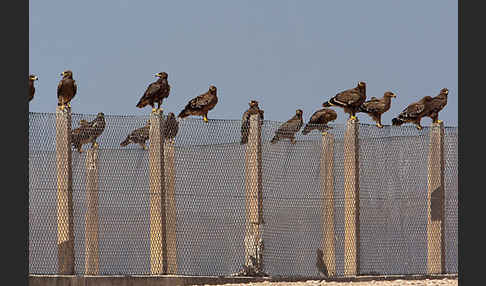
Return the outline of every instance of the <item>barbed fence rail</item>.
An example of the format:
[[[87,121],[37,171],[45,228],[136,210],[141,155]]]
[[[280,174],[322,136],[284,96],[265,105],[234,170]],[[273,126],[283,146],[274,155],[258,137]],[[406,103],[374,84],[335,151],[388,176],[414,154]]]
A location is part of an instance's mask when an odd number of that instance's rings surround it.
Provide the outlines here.
[[[336,277],[378,274],[384,275],[457,273],[457,128],[445,127],[440,122],[420,131],[411,126],[386,126],[382,129],[352,121],[342,125],[336,124],[326,133],[296,134],[296,144],[283,140],[271,145],[270,139],[281,122],[262,121],[254,114],[250,119],[248,144],[240,145],[241,120],[212,120],[208,123],[194,119],[181,119],[175,140],[164,140],[166,117],[160,112],[144,116],[105,116],[106,128],[97,140],[98,146],[83,145],[83,154],[72,149],[70,133],[85,120],[93,119],[94,115],[76,114],[58,108],[55,113],[30,113],[29,150],[29,273],[34,274],[139,275],[158,275],[165,274],[218,276],[222,275]],[[150,122],[148,151],[136,144],[121,147],[120,143],[133,130]]]

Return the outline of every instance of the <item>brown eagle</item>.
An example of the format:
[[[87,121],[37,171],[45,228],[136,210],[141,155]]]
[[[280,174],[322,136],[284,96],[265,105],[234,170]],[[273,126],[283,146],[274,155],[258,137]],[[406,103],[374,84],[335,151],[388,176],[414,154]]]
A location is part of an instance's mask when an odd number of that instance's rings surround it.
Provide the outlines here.
[[[74,97],[76,95],[77,89],[77,85],[74,79],[73,78],[73,74],[71,70],[67,70],[62,73],[61,74],[62,78],[58,85],[57,92],[58,102],[58,106],[60,106],[64,111],[65,105],[71,108],[70,102]]]
[[[96,139],[101,135],[105,128],[106,124],[104,116],[104,113],[100,112],[95,119],[89,122],[85,120],[80,120],[80,126],[71,132],[71,142],[74,148],[80,153],[82,153],[82,145],[88,143],[92,143],[91,148],[98,147],[98,142],[97,144]]]
[[[176,136],[178,132],[179,128],[178,123],[179,125],[178,121],[177,121],[174,113],[170,112],[167,117],[165,124],[164,138],[169,141],[174,142]]]
[[[334,110],[326,108],[324,108],[315,112],[311,117],[309,121],[304,128],[302,132],[303,136],[315,129],[319,130],[320,132],[324,134],[327,130],[333,128],[329,126],[326,124],[332,121],[333,121],[337,118],[337,114]]]
[[[163,99],[168,97],[170,92],[170,86],[168,82],[168,74],[165,72],[161,72],[154,75],[155,77],[159,77],[159,79],[148,86],[145,92],[135,107],[142,108],[148,105],[152,105],[152,111],[159,110],[162,103]],[[158,105],[157,110],[154,106],[156,102]]]
[[[251,115],[255,114],[259,114],[259,118],[262,122],[264,119],[264,111],[260,109],[259,110],[259,105],[258,101],[252,99],[249,103],[249,109],[246,110],[243,114],[242,118],[241,133],[241,137],[240,144],[246,144],[248,141],[248,137],[250,125],[250,119]]]
[[[441,110],[447,105],[448,90],[447,88],[443,88],[442,90],[441,88],[439,95],[436,96],[432,98],[432,101],[428,104],[429,106],[429,112],[426,116],[430,117],[433,121],[433,123],[441,123],[442,121],[438,119],[438,115]]]
[[[217,91],[216,87],[214,85],[210,85],[209,90],[205,93],[198,96],[190,100],[183,110],[179,113],[178,118],[184,118],[191,115],[198,116],[203,116],[203,121],[208,122],[207,114],[209,110],[213,109],[218,102]]]
[[[34,81],[38,80],[38,77],[33,74],[29,75],[29,88],[30,92],[28,100],[29,100],[29,102],[33,99],[35,92],[35,90]]]
[[[357,87],[343,91],[337,94],[332,98],[326,102],[323,103],[323,107],[338,106],[343,108],[345,113],[350,114],[350,120],[356,120],[356,114],[358,111],[360,106],[365,102],[366,98],[366,83],[359,81]]]
[[[131,132],[124,141],[120,143],[120,146],[124,147],[131,143],[138,144],[145,150],[147,149],[146,144],[146,142],[149,138],[150,120],[148,120],[145,126],[136,129]]]
[[[415,124],[417,129],[420,130],[424,127],[421,126],[421,119],[429,113],[429,105],[433,98],[429,96],[426,96],[417,102],[411,104],[400,113],[397,117],[392,119],[392,124],[398,126],[403,125],[401,124],[410,122]]]
[[[295,145],[295,134],[299,131],[303,124],[303,120],[302,116],[303,112],[301,109],[298,109],[293,117],[281,125],[279,127],[275,133],[275,135],[271,141],[273,145],[281,139],[286,138],[290,139],[291,143]]]
[[[376,122],[376,126],[383,129],[383,125],[381,123],[381,115],[389,110],[391,106],[391,98],[396,97],[395,93],[386,90],[383,97],[379,99],[375,97],[372,97],[371,100],[364,102],[359,108],[358,112],[362,112],[367,114]]]

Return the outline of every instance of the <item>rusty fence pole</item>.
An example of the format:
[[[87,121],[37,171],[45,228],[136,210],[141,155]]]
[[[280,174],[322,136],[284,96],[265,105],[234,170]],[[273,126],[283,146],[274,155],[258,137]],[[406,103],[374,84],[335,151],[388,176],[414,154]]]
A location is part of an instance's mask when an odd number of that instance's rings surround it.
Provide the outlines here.
[[[68,106],[64,111],[60,107],[56,107],[56,155],[57,177],[57,230],[58,252],[58,274],[63,274],[67,275],[74,274],[74,243],[73,220],[73,201],[72,178],[72,165],[71,140],[70,136],[71,132],[71,110]]]
[[[150,272],[153,276],[167,273],[167,250],[165,224],[165,183],[164,160],[164,141],[163,137],[164,131],[164,121],[162,117],[162,112],[151,112],[150,118],[149,141],[149,174],[150,196]]]
[[[98,179],[98,147],[93,147],[95,148],[88,149],[86,153],[86,199],[87,209],[85,219],[85,275],[99,275],[99,236],[98,234],[99,230],[98,209],[98,192],[99,188]]]
[[[445,232],[444,225],[445,202],[444,183],[444,127],[442,122],[431,125],[430,131],[430,141],[428,159],[428,208],[427,231],[427,264],[428,274],[440,274],[445,273],[445,243],[444,236]]]
[[[329,277],[335,276],[336,271],[335,261],[334,224],[334,175],[333,171],[334,157],[334,135],[327,133],[322,133],[322,147],[320,165],[320,176],[322,192],[323,206],[322,219],[321,217],[323,236],[322,243],[323,257],[323,261]]]
[[[356,121],[348,120],[344,137],[344,195],[345,199],[344,204],[345,220],[344,263],[344,274],[347,276],[355,276],[359,274],[359,246],[360,242],[359,221],[359,154],[358,128],[359,124],[357,120]]]
[[[245,152],[245,205],[246,212],[245,235],[245,266],[252,268],[258,271],[262,271],[263,259],[263,238],[261,232],[261,225],[263,221],[262,175],[262,161],[261,138],[261,121],[258,114],[250,115],[250,123],[248,139]]]
[[[169,140],[165,140],[164,153],[165,164],[164,169],[165,169],[166,199],[166,226],[167,236],[166,234],[167,242],[167,274],[177,274],[177,251],[176,228],[176,211],[175,188],[175,169],[174,160],[175,154],[174,143]]]

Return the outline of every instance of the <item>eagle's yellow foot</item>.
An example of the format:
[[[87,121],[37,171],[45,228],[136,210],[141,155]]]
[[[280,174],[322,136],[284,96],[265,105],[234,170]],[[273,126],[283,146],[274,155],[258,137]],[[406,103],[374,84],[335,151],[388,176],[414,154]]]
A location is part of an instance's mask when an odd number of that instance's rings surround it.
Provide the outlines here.
[[[69,103],[67,103],[67,105],[70,109],[71,108],[71,104]]]
[[[98,148],[99,144],[96,142],[93,143],[93,148]]]
[[[437,122],[435,123],[439,124],[443,122],[442,120],[437,120]]]
[[[152,108],[152,112],[156,112],[157,109],[154,107]]]
[[[379,128],[383,128],[384,126],[382,124],[378,123],[376,126]]]
[[[422,130],[424,128],[422,126],[418,125],[415,127],[419,130]]]
[[[203,116],[203,121],[207,123],[208,122],[208,118],[205,116]]]
[[[323,135],[327,135],[329,133],[325,131],[321,133]]]
[[[357,119],[357,117],[353,115],[349,118],[353,121],[356,121]]]

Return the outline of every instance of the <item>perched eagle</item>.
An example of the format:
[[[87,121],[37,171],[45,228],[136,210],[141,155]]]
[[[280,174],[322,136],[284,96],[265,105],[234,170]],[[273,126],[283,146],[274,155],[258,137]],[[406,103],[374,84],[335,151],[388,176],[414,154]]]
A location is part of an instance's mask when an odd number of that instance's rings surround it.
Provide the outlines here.
[[[381,123],[381,115],[389,110],[391,106],[391,98],[397,95],[392,92],[386,90],[383,97],[379,99],[375,97],[372,97],[371,100],[364,102],[360,107],[358,112],[362,112],[367,114],[376,122],[376,126],[383,129],[383,125]]]
[[[170,92],[170,86],[167,79],[169,75],[165,72],[161,72],[154,75],[155,77],[159,77],[159,79],[148,86],[145,92],[135,107],[142,108],[148,105],[152,105],[152,111],[157,111],[154,106],[156,102],[158,105],[157,109],[160,109],[160,105],[162,104],[163,99],[168,97]]]
[[[120,143],[120,146],[124,147],[131,143],[138,144],[145,150],[147,149],[146,144],[146,142],[149,138],[150,120],[148,120],[145,126],[136,129],[131,132],[124,141]]]
[[[275,133],[275,135],[271,141],[273,145],[281,139],[286,138],[290,139],[292,144],[295,144],[295,134],[299,131],[303,124],[303,120],[302,116],[303,112],[302,110],[298,109],[293,117],[286,122],[281,125],[280,126]]]
[[[240,144],[246,144],[248,141],[248,137],[250,125],[250,119],[251,115],[255,114],[259,114],[259,118],[262,122],[264,119],[264,111],[260,109],[259,110],[259,105],[258,101],[252,99],[249,103],[249,109],[246,110],[243,114],[242,118],[241,133],[241,137]]]
[[[316,267],[319,273],[324,276],[327,277],[329,276],[328,270],[324,262],[323,257],[323,252],[321,249],[317,248],[316,255]]]
[[[436,96],[432,98],[432,101],[428,104],[429,106],[429,112],[426,116],[430,117],[433,121],[433,123],[439,123],[443,121],[439,120],[438,119],[438,115],[441,110],[447,105],[448,90],[447,88],[443,88],[442,90],[441,88],[439,95]]]
[[[104,130],[106,125],[104,115],[104,113],[100,112],[95,119],[90,122],[83,120],[80,121],[80,126],[72,131],[71,136],[71,141],[74,148],[78,150],[79,153],[83,153],[81,149],[84,144],[88,143],[92,143],[92,147],[98,147],[96,140],[102,133]]]
[[[58,85],[57,92],[58,102],[58,106],[61,106],[62,109],[64,109],[66,104],[70,108],[71,107],[70,102],[74,97],[76,95],[77,89],[77,85],[74,79],[73,78],[73,74],[71,70],[67,70],[62,73],[61,74],[62,78]]]
[[[411,104],[400,113],[397,117],[392,119],[392,124],[398,126],[403,125],[401,124],[410,122],[415,124],[417,129],[420,130],[423,128],[420,123],[421,123],[421,119],[429,113],[429,105],[433,98],[429,96],[425,96],[419,101]]]
[[[184,118],[191,115],[198,116],[203,116],[203,121],[208,122],[207,114],[209,110],[214,108],[218,101],[217,90],[215,86],[211,85],[206,93],[200,95],[190,100],[188,104],[185,106],[184,110],[182,110],[178,116],[180,118]]]
[[[178,121],[177,121],[174,113],[170,112],[167,117],[167,118],[165,122],[165,127],[164,138],[167,140],[174,142],[174,138],[175,138],[178,132],[179,128],[178,123],[179,125]]]
[[[35,90],[34,81],[38,80],[38,77],[33,74],[29,75],[29,87],[30,91],[29,98],[28,97],[29,102],[33,99],[35,92]]]
[[[333,128],[329,126],[326,124],[332,121],[333,121],[337,118],[337,114],[334,110],[326,108],[324,108],[315,112],[311,117],[309,121],[304,128],[302,132],[303,136],[315,129],[319,130],[322,134],[326,132],[326,130]]]
[[[338,106],[343,108],[345,113],[351,114],[349,119],[356,120],[356,114],[359,110],[360,106],[365,102],[366,98],[366,82],[358,82],[357,87],[343,91],[337,94],[332,98],[323,104],[323,107]]]

